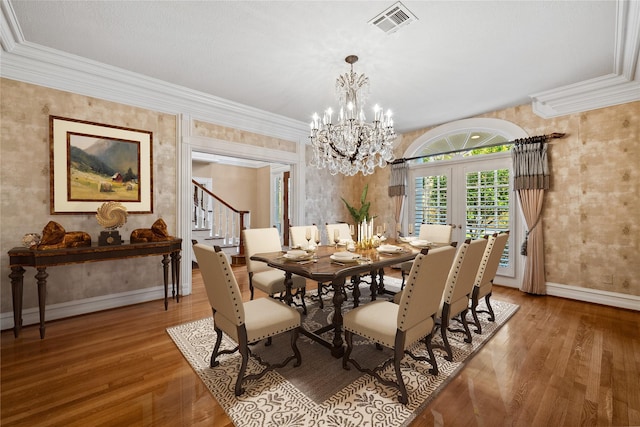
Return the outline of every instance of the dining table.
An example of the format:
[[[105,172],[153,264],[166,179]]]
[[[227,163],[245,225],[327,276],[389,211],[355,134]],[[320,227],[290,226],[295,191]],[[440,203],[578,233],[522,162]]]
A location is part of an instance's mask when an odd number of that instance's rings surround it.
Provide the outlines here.
[[[285,290],[284,301],[290,305],[293,301],[292,290],[292,275],[295,274],[323,284],[330,283],[333,291],[332,301],[334,308],[331,323],[313,331],[302,328],[301,333],[331,350],[331,354],[338,359],[344,355],[342,328],[343,322],[342,307],[346,297],[345,284],[348,278],[354,285],[352,295],[354,308],[360,304],[360,281],[362,276],[370,275],[371,279],[369,288],[371,292],[371,300],[375,300],[378,296],[388,293],[384,286],[384,268],[414,259],[421,250],[407,243],[388,240],[378,247],[350,250],[355,255],[352,260],[335,254],[347,251],[346,246],[324,245],[318,246],[308,251],[309,256],[290,257],[288,247],[279,252],[260,253],[254,254],[251,259],[267,263],[270,267],[285,271]],[[326,339],[323,335],[332,330],[332,339]]]

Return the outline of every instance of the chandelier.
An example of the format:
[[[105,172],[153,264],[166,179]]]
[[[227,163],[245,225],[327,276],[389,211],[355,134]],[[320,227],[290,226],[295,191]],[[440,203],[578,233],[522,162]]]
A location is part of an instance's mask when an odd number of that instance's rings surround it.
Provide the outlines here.
[[[331,107],[324,112],[322,119],[315,112],[311,124],[310,138],[313,153],[310,165],[319,168],[327,168],[332,175],[340,173],[351,176],[361,172],[365,175],[372,174],[376,165],[382,167],[395,159],[392,148],[392,144],[396,137],[390,110],[385,113],[378,105],[374,106],[373,122],[366,122],[363,108],[368,94],[369,80],[364,74],[359,75],[353,71],[353,65],[359,58],[352,54],[344,59],[351,67],[351,71],[339,76],[336,82],[336,94],[341,107],[336,117]]]

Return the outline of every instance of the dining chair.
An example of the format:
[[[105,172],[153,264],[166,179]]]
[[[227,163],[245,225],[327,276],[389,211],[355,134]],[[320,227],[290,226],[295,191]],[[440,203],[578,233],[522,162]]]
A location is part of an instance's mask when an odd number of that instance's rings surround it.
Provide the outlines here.
[[[437,224],[421,224],[418,239],[421,240],[425,240],[440,245],[451,243],[451,240],[453,228],[451,225]],[[401,289],[403,289],[405,281],[405,277],[411,269],[411,265],[413,261],[408,261],[400,265],[402,278]]]
[[[353,240],[350,229],[349,224],[345,223],[336,223],[332,224],[326,223],[326,229],[329,245],[334,244],[334,237],[337,230],[339,238],[341,242]]]
[[[503,252],[509,237],[509,232],[507,231],[487,237],[487,244],[474,282],[474,286],[471,297],[471,308],[472,314],[476,328],[474,332],[478,334],[482,333],[481,325],[478,317],[478,313],[489,313],[489,321],[495,321],[495,316],[490,302],[490,298],[492,294],[492,287]],[[483,296],[488,310],[478,310],[477,308],[479,301]]]
[[[472,343],[472,338],[466,317],[477,271],[487,243],[486,239],[482,238],[474,240],[468,239],[458,248],[455,259],[450,269],[444,291],[441,297],[440,307],[438,311],[438,325],[444,346],[434,345],[439,348],[443,348],[447,354],[445,360],[454,361],[451,347],[447,337],[447,332],[462,332],[466,334],[465,342]],[[464,329],[450,329],[449,324],[453,320],[460,322]]]
[[[301,355],[297,346],[297,341],[301,324],[301,317],[298,311],[286,305],[277,302],[270,298],[261,298],[243,303],[240,290],[226,256],[220,248],[196,243],[193,247],[213,314],[213,321],[216,339],[209,366],[213,368],[219,365],[218,356],[222,354],[231,354],[239,351],[242,358],[235,385],[235,396],[245,393],[241,383],[248,380],[257,380],[273,369],[284,367],[295,358],[294,366],[301,366]],[[248,345],[286,332],[291,334],[291,348],[294,354],[285,358],[280,364],[270,364],[258,357],[254,358],[265,368],[261,372],[245,376],[249,358],[252,354]],[[220,350],[223,332],[237,343],[237,347],[230,350]]]
[[[291,245],[293,247],[307,248],[309,246],[316,246],[316,235],[320,236],[318,227],[314,224],[309,226],[290,226],[289,229],[290,233]],[[307,231],[309,231],[310,240],[307,240]]]
[[[282,300],[286,291],[285,280],[285,273],[281,270],[270,267],[265,263],[260,261],[251,260],[251,256],[257,253],[278,252],[282,250],[280,237],[276,228],[255,228],[242,230],[244,243],[247,269],[249,278],[250,298],[252,301],[254,297],[254,289],[256,288],[264,292],[270,296]],[[306,283],[306,279],[301,276],[292,274],[292,292],[295,290],[294,296],[300,297],[301,304],[293,301],[293,304],[303,308],[303,314],[307,313],[305,301]]]
[[[383,384],[396,388],[400,393],[398,400],[404,404],[408,404],[408,395],[401,371],[401,362],[406,353],[415,360],[429,362],[431,366],[430,373],[438,376],[438,365],[432,349],[432,336],[441,298],[456,250],[452,245],[431,250],[425,248],[417,256],[410,272],[408,281],[398,305],[388,301],[377,300],[349,311],[344,316],[343,323],[347,347],[343,357],[343,368],[348,370],[350,362],[357,370],[371,375]],[[374,369],[361,367],[357,361],[350,357],[353,349],[353,334],[366,338],[376,344],[392,349],[393,357]],[[393,362],[397,381],[384,379],[378,374]],[[410,349],[417,341],[423,341],[429,357],[415,355]]]

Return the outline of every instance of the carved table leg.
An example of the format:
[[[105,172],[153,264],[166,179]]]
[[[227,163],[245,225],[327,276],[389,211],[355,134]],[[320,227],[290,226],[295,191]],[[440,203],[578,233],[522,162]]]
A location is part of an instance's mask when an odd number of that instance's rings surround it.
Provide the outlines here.
[[[285,288],[285,295],[284,299],[287,305],[291,306],[293,302],[292,289],[293,282],[292,277],[292,273],[287,271],[286,273],[285,271],[285,282],[284,280]]]
[[[13,306],[14,320],[14,337],[17,338],[20,333],[22,325],[22,311],[23,289],[23,278],[25,270],[20,266],[15,267],[11,267],[12,273],[8,276],[11,278]]]
[[[37,279],[38,291],[39,306],[40,326],[40,336],[43,340],[45,336],[45,316],[46,294],[46,285],[48,274],[46,271],[46,267],[38,267],[37,270],[38,271],[35,277]]]
[[[164,299],[165,310],[169,309],[168,308],[168,271],[169,273],[168,267],[170,262],[168,254],[163,254],[162,265],[163,263],[164,285],[165,296]],[[172,298],[173,296],[174,291],[172,289]]]
[[[342,334],[343,317],[341,307],[344,300],[343,292],[345,279],[343,278],[336,282],[332,282],[332,285],[334,293],[333,299],[334,307],[334,314],[332,319],[332,323],[334,327],[334,338],[332,342],[333,346],[331,349],[332,356],[336,358],[341,358],[344,353]]]
[[[179,302],[180,298],[180,268],[181,256],[180,251],[176,251],[171,254],[172,267],[173,283],[176,289],[176,302]]]
[[[370,287],[371,297],[371,301],[375,301],[377,297],[378,288],[377,279],[377,275],[376,271],[372,271],[371,274],[371,282]]]
[[[381,267],[378,271],[379,278],[378,285],[378,292],[376,292],[380,295],[382,295],[386,293],[386,291],[384,287],[384,269],[382,268]]]
[[[352,292],[354,302],[353,307],[355,308],[359,306],[359,298],[361,294],[359,287],[361,282],[359,274],[355,276],[352,276],[353,292],[353,294]]]

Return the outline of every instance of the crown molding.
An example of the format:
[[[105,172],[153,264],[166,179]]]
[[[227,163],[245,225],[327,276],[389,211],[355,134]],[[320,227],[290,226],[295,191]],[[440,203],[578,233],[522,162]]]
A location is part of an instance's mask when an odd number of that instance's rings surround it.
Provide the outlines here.
[[[60,90],[171,114],[189,114],[192,118],[233,128],[277,138],[305,143],[308,133],[308,124],[245,105],[145,76],[115,67],[25,41],[24,40],[10,3],[5,0],[0,4],[1,15],[0,20],[0,60],[2,64],[0,75],[6,78]]]
[[[613,73],[574,84],[531,95],[533,112],[542,118],[550,118],[632,102],[640,100],[640,77],[638,71],[638,61],[640,49],[640,1],[618,0],[617,5],[617,15]]]

